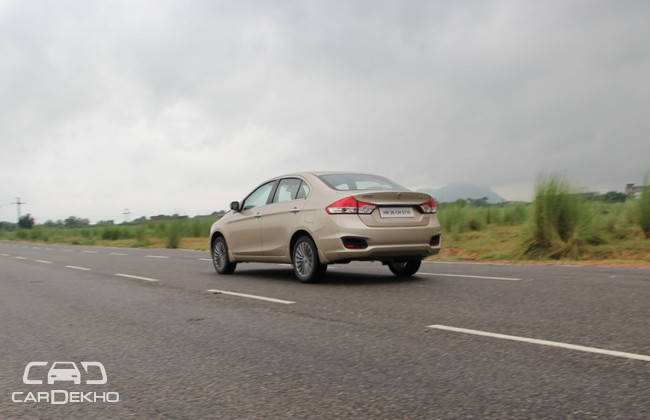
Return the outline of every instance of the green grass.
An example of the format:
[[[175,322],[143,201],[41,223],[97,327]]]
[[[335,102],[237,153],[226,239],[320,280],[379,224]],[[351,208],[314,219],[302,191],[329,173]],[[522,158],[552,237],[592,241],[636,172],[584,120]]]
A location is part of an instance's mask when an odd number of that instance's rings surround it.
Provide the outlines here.
[[[121,246],[145,247],[150,246],[161,246],[176,248],[180,246],[182,238],[186,237],[199,238],[208,238],[210,227],[217,219],[177,219],[161,221],[148,221],[143,223],[133,224],[90,226],[79,228],[47,227],[40,225],[28,230],[20,229],[13,231],[0,231],[1,238],[15,240],[24,240],[41,242],[64,243],[79,245],[110,245],[118,242]]]
[[[464,204],[454,203],[449,204],[442,204],[439,209],[438,215],[444,233],[458,236],[457,235],[469,231],[480,231],[486,229],[489,225],[504,226],[509,226],[522,224],[527,220],[530,210],[530,205],[525,203],[510,203],[477,207]]]

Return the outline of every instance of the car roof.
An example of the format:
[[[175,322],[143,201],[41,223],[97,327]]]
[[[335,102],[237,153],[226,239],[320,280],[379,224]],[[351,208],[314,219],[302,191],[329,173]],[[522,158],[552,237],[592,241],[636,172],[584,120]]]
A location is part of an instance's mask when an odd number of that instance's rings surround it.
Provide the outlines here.
[[[343,174],[366,174],[366,173],[355,171],[309,171],[307,172],[299,172],[282,175],[271,178],[272,179],[277,179],[295,176],[302,176],[309,175],[320,176],[324,175]],[[370,175],[372,174],[367,174]]]

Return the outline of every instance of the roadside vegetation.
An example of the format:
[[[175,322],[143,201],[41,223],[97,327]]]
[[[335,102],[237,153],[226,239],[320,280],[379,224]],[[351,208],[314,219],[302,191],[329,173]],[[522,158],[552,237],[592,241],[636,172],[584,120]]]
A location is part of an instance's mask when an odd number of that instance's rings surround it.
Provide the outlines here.
[[[13,229],[9,226],[0,226],[0,239],[22,240],[51,243],[60,243],[78,245],[124,246],[133,247],[166,247],[170,248],[187,247],[199,249],[205,248],[211,224],[218,218],[211,218],[193,219],[176,217],[169,220],[158,221],[142,220],[125,224],[99,223],[95,225],[84,224],[80,226],[56,226],[37,225],[30,229]]]
[[[615,191],[595,196],[577,193],[566,179],[559,176],[550,176],[539,179],[533,203],[517,202],[498,204],[487,204],[486,199],[472,200],[459,200],[453,203],[440,203],[438,213],[443,233],[441,255],[433,259],[491,261],[587,261],[650,264],[650,189],[645,187],[638,199]],[[88,245],[207,249],[210,225],[218,218],[200,218],[174,217],[168,220],[153,221],[141,218],[127,224],[114,225],[110,220],[89,225],[88,220],[71,216],[63,221],[34,225],[32,217],[27,214],[19,227],[12,223],[0,222],[0,239]]]
[[[644,188],[639,201],[639,222],[640,226],[644,233],[646,238],[650,238],[650,185],[648,181],[648,177],[646,177],[644,183],[645,188]]]
[[[549,261],[589,261],[624,262],[650,264],[650,236],[647,232],[650,228],[650,190],[646,187],[638,199],[614,192],[591,197],[575,192],[567,180],[556,175],[541,178],[537,183],[534,203],[509,203],[491,206],[480,200],[460,200],[456,203],[440,205],[439,213],[443,234],[442,259],[475,260],[498,260],[519,261],[526,260]]]

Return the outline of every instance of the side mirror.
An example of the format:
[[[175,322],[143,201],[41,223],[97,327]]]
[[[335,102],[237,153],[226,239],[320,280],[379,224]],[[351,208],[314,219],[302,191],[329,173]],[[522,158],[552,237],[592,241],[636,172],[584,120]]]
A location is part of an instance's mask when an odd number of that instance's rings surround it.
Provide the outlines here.
[[[230,203],[230,207],[232,211],[238,212],[240,209],[240,205],[238,201],[234,201]]]

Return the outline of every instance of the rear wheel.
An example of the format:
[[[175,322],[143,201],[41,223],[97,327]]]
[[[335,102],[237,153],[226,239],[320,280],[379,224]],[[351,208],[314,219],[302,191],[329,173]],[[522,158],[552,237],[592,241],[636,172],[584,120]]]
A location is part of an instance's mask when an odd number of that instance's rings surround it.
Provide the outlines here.
[[[224,237],[220,236],[213,241],[212,252],[212,261],[216,271],[220,274],[230,274],[234,272],[236,267],[236,262],[230,262],[228,255],[228,250],[226,242]]]
[[[399,277],[409,277],[415,274],[419,269],[421,265],[421,259],[415,259],[401,262],[391,262],[387,264],[392,273]]]
[[[302,282],[307,283],[315,282],[321,279],[327,269],[327,265],[320,262],[317,249],[312,239],[307,236],[301,236],[296,242],[293,248],[292,255],[292,259],[295,276]]]

